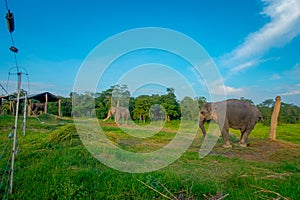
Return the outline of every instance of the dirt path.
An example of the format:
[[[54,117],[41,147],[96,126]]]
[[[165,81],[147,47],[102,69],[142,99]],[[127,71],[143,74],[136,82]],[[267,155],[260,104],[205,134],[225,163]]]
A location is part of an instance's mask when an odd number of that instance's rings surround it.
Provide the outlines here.
[[[230,149],[225,149],[220,146],[215,147],[211,153],[213,155],[219,155],[231,158],[235,158],[234,157],[242,159],[263,162],[278,162],[286,160],[296,159],[300,160],[300,146],[295,144],[290,143],[283,141],[274,141],[258,139],[254,139],[247,148],[237,147],[237,146]]]

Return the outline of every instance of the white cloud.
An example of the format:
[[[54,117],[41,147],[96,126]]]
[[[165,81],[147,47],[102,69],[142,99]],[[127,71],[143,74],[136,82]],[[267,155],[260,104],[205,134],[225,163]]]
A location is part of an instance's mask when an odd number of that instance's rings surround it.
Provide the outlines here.
[[[210,94],[217,95],[223,95],[225,91],[226,96],[238,95],[242,95],[243,91],[244,92],[243,88],[235,88],[230,86],[226,86],[222,81],[215,81],[217,82],[213,83],[213,86],[210,92],[212,93]]]
[[[273,74],[275,75],[271,76],[269,80],[277,80],[281,79],[281,76],[278,74]]]
[[[258,60],[252,60],[250,61],[249,61],[242,63],[235,67],[231,70],[231,73],[235,73],[250,67],[257,65],[259,62]]]
[[[296,90],[292,90],[288,92],[280,94],[283,96],[297,95],[300,94],[300,89],[294,89]]]
[[[298,63],[292,68],[294,69],[289,70],[284,72],[284,76],[285,74],[288,78],[289,76],[289,79],[295,79],[300,80],[300,64]]]
[[[297,85],[291,86],[290,87],[289,91],[281,94],[282,96],[286,96],[299,95],[300,93],[300,84],[295,84]]]
[[[300,34],[300,0],[262,0],[265,6],[261,14],[265,16],[270,18],[270,22],[266,24],[259,30],[253,33],[249,34],[243,43],[231,52],[224,56],[221,60],[222,65],[227,66],[232,68],[232,73],[237,72],[256,65],[261,62],[261,59],[265,52],[272,48],[279,47],[283,46],[289,42],[295,37]]]
[[[235,93],[240,93],[244,90],[241,88],[236,88],[228,86],[225,86],[225,89],[226,93],[232,93],[230,94]]]

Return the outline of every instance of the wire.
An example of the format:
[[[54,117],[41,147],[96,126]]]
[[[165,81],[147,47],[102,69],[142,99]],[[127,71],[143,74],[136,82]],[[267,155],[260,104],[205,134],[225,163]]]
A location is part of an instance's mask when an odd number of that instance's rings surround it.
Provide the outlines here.
[[[7,14],[6,16],[8,29],[10,33],[11,41],[12,45],[10,49],[14,54],[14,56],[17,72],[19,72],[19,69],[18,62],[16,54],[18,51],[18,50],[15,46],[13,35],[12,32],[13,34],[14,28],[14,18],[13,13],[10,12],[10,9],[9,9],[7,0],[3,0],[5,1],[6,8],[7,10]]]
[[[8,5],[8,4],[7,0],[3,0],[5,1],[6,9],[9,10]]]
[[[30,94],[30,89],[29,76],[26,69],[24,67],[19,67],[17,56],[18,49],[15,47],[15,43],[13,35],[14,27],[14,16],[12,12],[10,10],[8,4],[8,0],[4,0],[7,12],[6,18],[9,32],[10,34],[11,41],[12,47],[11,45],[10,50],[14,53],[15,67],[14,67],[16,70],[17,71],[16,74],[20,73],[21,68],[24,70],[26,77],[27,75],[28,90],[28,94]],[[7,82],[6,90],[1,86],[4,91],[8,94],[8,88],[9,80],[11,73],[11,68],[10,70]]]
[[[26,69],[27,68],[21,67],[19,67],[19,72],[15,71],[13,71],[17,68],[13,67],[11,68],[10,69],[8,75],[6,86],[6,90],[3,86],[2,89],[6,91],[7,95],[8,94],[9,88],[10,76],[13,75],[18,75],[18,73],[23,73],[21,74],[26,75],[27,81],[27,94],[28,94],[32,93],[29,91],[31,90],[30,86],[30,82],[29,75]]]
[[[6,89],[5,89],[1,83],[0,82],[0,86],[2,89],[6,94],[7,96],[8,94],[8,93]]]
[[[2,151],[1,155],[0,156],[0,160],[1,160],[7,148],[9,143],[10,143],[10,140],[8,140]]]
[[[8,159],[6,166],[6,167],[2,176],[0,186],[0,191],[2,187],[2,186],[4,182],[5,176],[9,174],[8,171],[9,173],[9,167],[10,159]],[[6,183],[8,186],[8,180],[7,183]],[[8,179],[9,181],[9,178],[7,178]]]
[[[8,189],[9,171],[9,166],[10,160],[10,156],[9,156],[7,161],[6,166],[3,173],[0,184],[0,191],[1,191],[3,184],[5,181],[5,177],[7,176],[6,186],[4,190],[6,191],[3,195],[2,199],[6,199],[4,197],[8,194],[7,191],[8,193],[7,187]],[[12,137],[10,133],[8,139],[9,139],[4,147],[0,156],[0,160],[1,160],[7,149]]]

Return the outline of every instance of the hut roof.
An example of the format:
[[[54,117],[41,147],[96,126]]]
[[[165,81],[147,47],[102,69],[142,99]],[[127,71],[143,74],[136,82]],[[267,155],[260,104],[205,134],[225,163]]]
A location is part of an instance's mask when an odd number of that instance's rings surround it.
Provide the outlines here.
[[[28,97],[28,99],[32,99],[40,101],[42,103],[46,102],[46,93],[48,97],[48,102],[52,102],[57,101],[60,99],[57,96],[49,92],[43,92],[45,93],[36,94],[28,95],[27,99]],[[20,100],[22,100],[26,97],[21,97]]]
[[[44,93],[36,94],[28,95],[27,97],[28,99],[32,99],[40,101],[42,103],[46,102],[46,93],[48,96],[48,102],[54,102],[59,100],[59,98],[55,95],[49,92],[42,92]],[[9,96],[1,96],[0,98],[3,99],[16,101],[16,96],[12,95],[7,95]],[[25,96],[21,96],[23,97],[20,97],[20,101],[23,102],[25,98]]]
[[[0,96],[0,99],[10,100],[14,100],[16,97],[13,95],[8,95],[6,96]]]

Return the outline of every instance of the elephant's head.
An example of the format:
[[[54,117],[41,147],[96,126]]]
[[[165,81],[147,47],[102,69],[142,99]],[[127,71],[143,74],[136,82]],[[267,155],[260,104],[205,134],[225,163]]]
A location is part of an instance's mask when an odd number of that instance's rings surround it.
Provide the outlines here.
[[[111,115],[115,116],[113,115],[115,115],[117,111],[117,107],[111,107],[110,110]]]
[[[211,103],[204,103],[200,111],[199,116],[199,127],[200,127],[202,131],[204,136],[206,136],[206,131],[204,127],[204,123],[207,121],[213,120],[217,121],[217,119],[218,119],[216,110],[217,106],[215,104]]]

